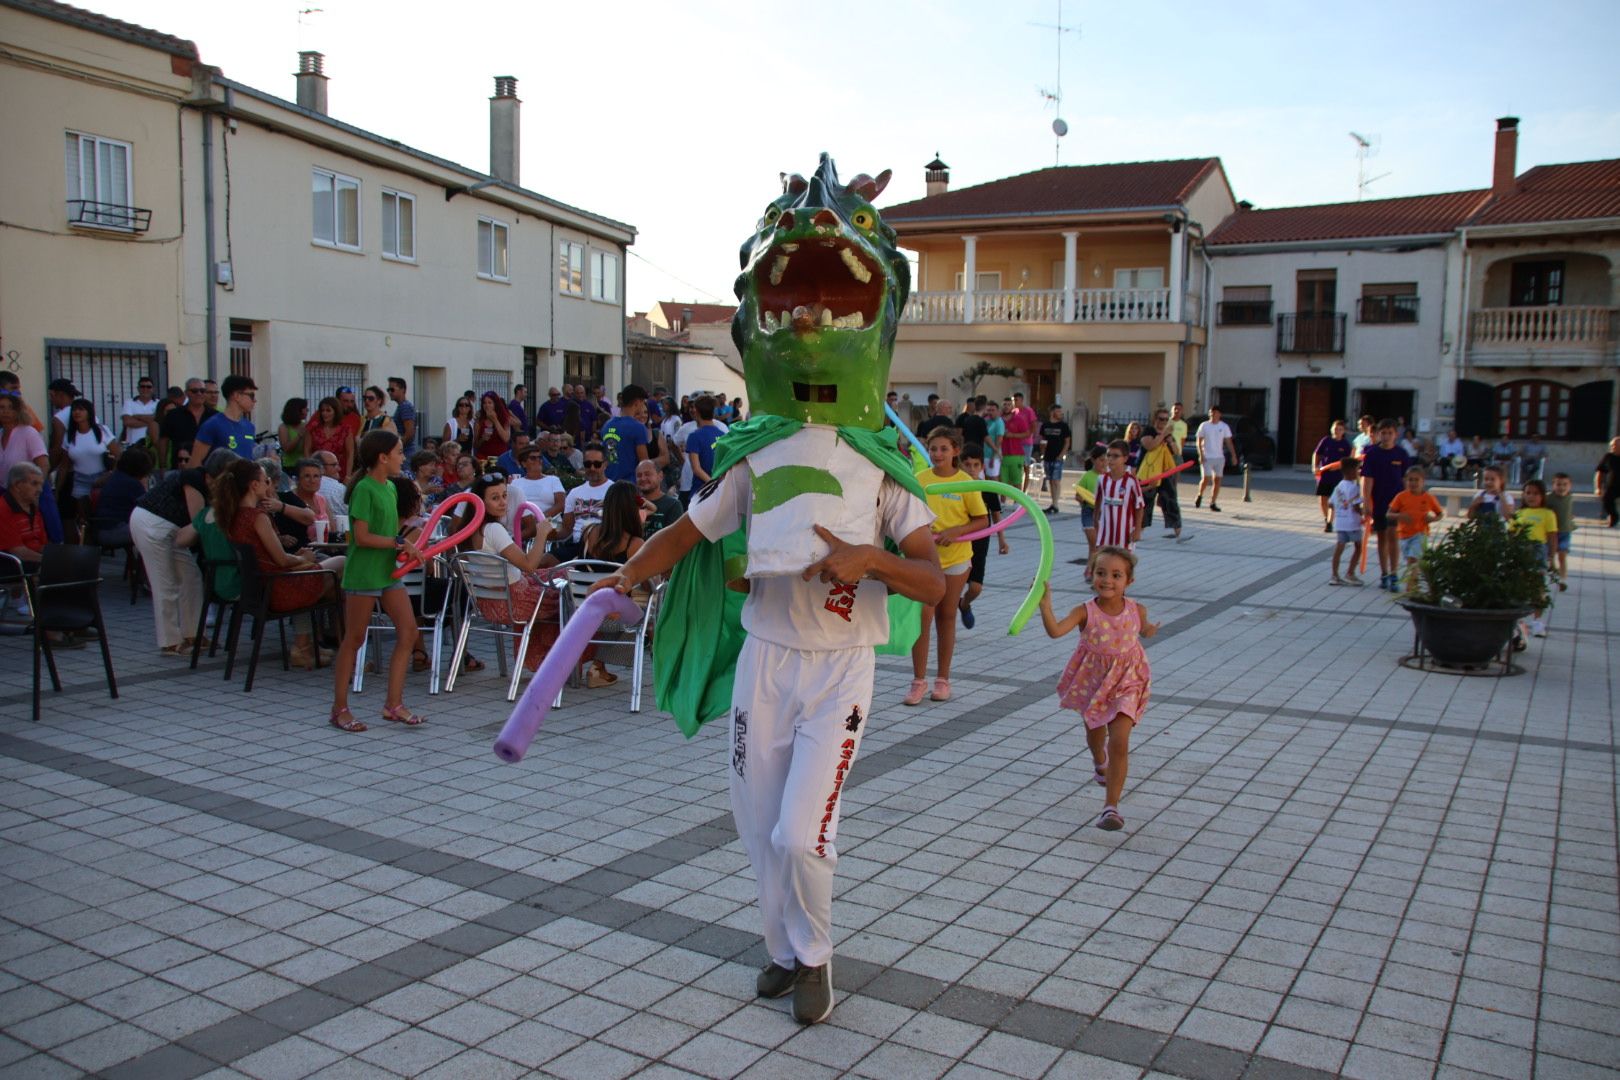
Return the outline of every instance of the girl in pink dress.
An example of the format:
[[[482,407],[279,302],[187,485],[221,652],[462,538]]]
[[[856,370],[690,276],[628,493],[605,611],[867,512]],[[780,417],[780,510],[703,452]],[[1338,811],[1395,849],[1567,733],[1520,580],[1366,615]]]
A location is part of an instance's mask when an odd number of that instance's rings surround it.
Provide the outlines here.
[[[1125,823],[1118,810],[1128,766],[1130,732],[1147,707],[1152,674],[1139,637],[1153,637],[1159,625],[1148,621],[1145,607],[1126,598],[1125,589],[1133,582],[1137,556],[1119,546],[1099,546],[1090,561],[1091,585],[1097,597],[1074,609],[1060,621],[1053,613],[1049,588],[1041,602],[1042,619],[1049,637],[1057,638],[1079,627],[1082,639],[1057,682],[1060,704],[1079,711],[1085,723],[1087,740],[1095,765],[1095,780],[1106,788],[1106,802],[1095,826],[1110,831],[1121,829]]]

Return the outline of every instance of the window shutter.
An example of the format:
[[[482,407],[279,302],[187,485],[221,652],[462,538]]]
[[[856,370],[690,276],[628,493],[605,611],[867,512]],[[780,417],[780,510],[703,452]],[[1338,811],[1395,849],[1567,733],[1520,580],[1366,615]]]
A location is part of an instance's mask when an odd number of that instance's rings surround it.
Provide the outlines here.
[[[126,146],[103,143],[100,147],[100,153],[108,162],[108,182],[102,186],[101,201],[126,206],[132,205],[128,162],[129,150]],[[119,218],[122,223],[122,215],[114,215]]]
[[[1495,388],[1490,384],[1474,380],[1458,379],[1456,386],[1456,399],[1455,426],[1460,436],[1466,439],[1478,435],[1482,437],[1494,437],[1497,432],[1495,400],[1496,396]]]
[[[1569,437],[1572,441],[1585,442],[1605,442],[1614,428],[1611,422],[1611,409],[1614,391],[1613,380],[1600,380],[1579,385],[1571,391],[1569,421]]]
[[[80,137],[70,133],[66,135],[65,158],[65,166],[67,198],[73,200],[85,198],[82,191],[80,146]]]
[[[493,274],[494,266],[493,237],[493,226],[490,222],[480,221],[477,226],[478,262],[478,272],[488,275]]]
[[[403,258],[415,259],[414,240],[414,198],[398,197],[397,202],[398,214],[397,231],[398,255]]]
[[[382,249],[385,254],[397,256],[401,254],[399,246],[399,220],[400,200],[392,193],[384,192],[381,197],[382,205]]]
[[[1271,298],[1271,287],[1266,285],[1258,286],[1224,286],[1222,292],[1222,300],[1226,302],[1269,302]]]

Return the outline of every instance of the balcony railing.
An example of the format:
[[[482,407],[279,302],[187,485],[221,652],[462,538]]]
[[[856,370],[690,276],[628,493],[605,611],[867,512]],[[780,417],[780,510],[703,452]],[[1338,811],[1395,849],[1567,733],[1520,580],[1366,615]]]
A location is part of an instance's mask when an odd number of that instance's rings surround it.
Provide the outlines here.
[[[147,209],[80,199],[67,200],[68,218],[70,224],[106,228],[130,232],[143,232],[149,230],[152,211]]]
[[[1090,323],[1122,323],[1165,322],[1170,320],[1170,290],[1166,288],[1017,290],[977,291],[971,294],[971,321],[996,324],[1027,322],[1060,323],[1067,321]],[[969,294],[958,291],[912,292],[901,321],[914,324],[965,324]],[[1065,319],[1065,300],[1072,302],[1072,318]]]
[[[1606,347],[1614,342],[1617,312],[1613,309],[1595,306],[1533,306],[1527,307],[1491,308],[1477,310],[1471,315],[1470,339],[1473,346],[1502,347]]]
[[[1342,313],[1288,313],[1278,315],[1277,350],[1280,354],[1300,353],[1342,354],[1344,350],[1346,315]]]

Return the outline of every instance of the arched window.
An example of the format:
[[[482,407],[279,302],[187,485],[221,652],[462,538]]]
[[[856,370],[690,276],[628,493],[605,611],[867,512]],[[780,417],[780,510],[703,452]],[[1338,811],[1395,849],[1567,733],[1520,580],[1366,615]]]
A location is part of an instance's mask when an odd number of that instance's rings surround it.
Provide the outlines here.
[[[1570,388],[1547,380],[1527,379],[1504,383],[1497,388],[1498,432],[1511,438],[1527,438],[1533,436],[1545,439],[1568,439],[1569,433]]]

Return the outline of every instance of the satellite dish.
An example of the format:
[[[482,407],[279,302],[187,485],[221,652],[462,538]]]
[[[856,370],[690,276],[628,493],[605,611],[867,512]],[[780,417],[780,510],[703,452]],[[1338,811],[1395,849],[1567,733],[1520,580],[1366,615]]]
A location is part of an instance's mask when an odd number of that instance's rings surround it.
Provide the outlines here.
[[[1059,137],[1065,136],[1068,132],[1068,124],[1061,118],[1056,118],[1052,123],[1052,129],[1055,135]]]

